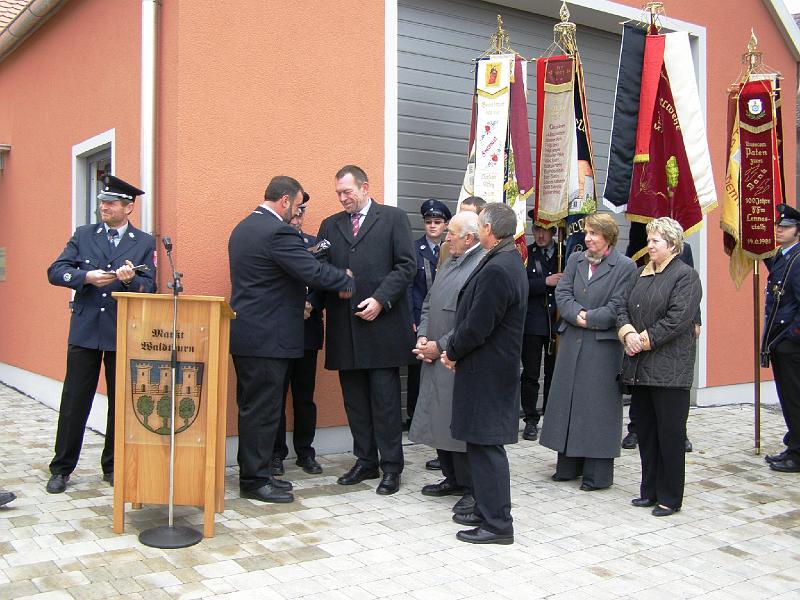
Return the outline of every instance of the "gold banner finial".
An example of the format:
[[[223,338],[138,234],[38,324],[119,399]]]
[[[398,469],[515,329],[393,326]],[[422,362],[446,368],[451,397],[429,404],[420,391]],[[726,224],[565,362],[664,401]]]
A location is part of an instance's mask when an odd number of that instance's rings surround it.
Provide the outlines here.
[[[570,14],[565,0],[562,0],[562,5],[560,9],[559,14],[561,21],[554,26],[554,41],[567,55],[572,56],[576,53],[577,49],[576,32],[576,25],[569,21]]]
[[[489,54],[494,54],[515,53],[510,46],[510,37],[507,32],[503,29],[503,21],[501,15],[497,15],[497,29],[495,33],[491,34],[490,39],[490,47],[488,51]]]
[[[657,1],[650,2],[647,2],[643,8],[643,12],[648,15],[648,24],[650,28],[660,32],[661,28],[658,18],[665,16],[664,6],[663,2]]]
[[[566,0],[562,0],[562,5],[560,9],[559,14],[561,22],[568,22],[570,17],[570,13],[566,3]]]
[[[755,52],[757,49],[758,44],[758,40],[755,34],[753,29],[751,27],[751,34],[750,39],[748,43],[748,52]]]
[[[751,30],[751,35],[747,47],[747,52],[742,55],[742,63],[746,65],[748,73],[752,73],[756,71],[761,67],[763,54],[762,52],[758,50],[758,40],[752,28]]]

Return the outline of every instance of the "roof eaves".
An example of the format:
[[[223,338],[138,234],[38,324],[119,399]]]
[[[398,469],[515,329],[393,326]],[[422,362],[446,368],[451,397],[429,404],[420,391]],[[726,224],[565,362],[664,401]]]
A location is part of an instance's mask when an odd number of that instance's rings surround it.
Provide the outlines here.
[[[772,15],[794,57],[795,61],[800,62],[800,30],[793,17],[786,7],[783,0],[762,0]]]
[[[0,0],[0,30],[4,29],[25,7],[28,4],[29,0]]]
[[[0,0],[7,5],[23,5],[14,18],[4,26],[0,25],[0,63],[65,4],[69,0]],[[8,14],[12,14],[9,9]]]

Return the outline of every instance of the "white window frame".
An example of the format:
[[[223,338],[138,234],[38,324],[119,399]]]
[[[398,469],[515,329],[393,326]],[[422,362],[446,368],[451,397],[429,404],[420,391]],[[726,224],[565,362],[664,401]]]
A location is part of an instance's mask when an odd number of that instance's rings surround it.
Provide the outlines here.
[[[111,148],[111,174],[113,174],[116,166],[116,158],[115,129],[110,129],[72,146],[72,231],[80,224],[83,215],[86,211],[85,203],[87,196],[88,163],[87,158],[103,150]]]

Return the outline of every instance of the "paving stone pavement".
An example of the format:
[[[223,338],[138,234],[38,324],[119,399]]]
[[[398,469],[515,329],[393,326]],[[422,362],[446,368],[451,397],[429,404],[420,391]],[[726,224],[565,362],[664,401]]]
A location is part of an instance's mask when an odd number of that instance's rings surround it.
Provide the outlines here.
[[[579,492],[577,482],[552,483],[556,454],[531,441],[507,447],[511,466],[515,545],[477,546],[457,542],[450,507],[456,498],[423,498],[419,489],[441,478],[423,467],[434,454],[428,447],[408,445],[401,492],[387,498],[374,494],[374,481],[345,488],[334,482],[353,462],[349,454],[319,457],[325,473],[310,477],[288,460],[286,479],[294,481],[296,501],[289,505],[267,505],[239,498],[236,469],[226,471],[226,512],[217,516],[216,536],[187,549],[164,551],[140,545],[137,532],[166,522],[165,506],[128,510],[125,535],[112,534],[112,489],[100,479],[101,436],[87,431],[81,460],[65,494],[49,495],[44,491],[55,433],[56,413],[13,389],[0,385],[0,489],[16,491],[18,499],[0,510],[0,598],[79,599],[110,598],[345,599],[434,600],[464,598],[530,599],[617,598],[642,600],[671,598],[740,599],[800,597],[800,474],[774,474],[752,450],[752,406],[691,409],[688,432],[696,450],[687,456],[686,498],[681,513],[660,519],[628,503],[638,493],[639,463],[637,451],[624,451],[616,464],[614,487],[598,492]],[[777,451],[784,429],[780,411],[766,407],[761,414],[765,450]],[[176,507],[176,524],[190,524],[202,529],[202,513],[193,507]]]

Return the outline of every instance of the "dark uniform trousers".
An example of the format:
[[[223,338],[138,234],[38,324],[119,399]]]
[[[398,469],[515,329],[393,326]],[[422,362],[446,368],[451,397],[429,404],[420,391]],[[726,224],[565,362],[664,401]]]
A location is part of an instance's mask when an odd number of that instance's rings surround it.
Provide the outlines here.
[[[353,448],[359,465],[369,469],[375,469],[379,466],[384,473],[399,473],[403,471],[401,393],[399,367],[385,368],[339,370],[339,377],[343,395],[345,410],[354,440]]]
[[[318,349],[306,349],[302,358],[290,359],[283,390],[283,406],[274,446],[273,457],[277,457],[283,460],[288,456],[288,447],[286,443],[286,419],[285,412],[287,395],[290,385],[292,393],[294,422],[293,437],[293,446],[298,459],[315,458],[315,451],[312,445],[315,435],[317,416],[317,410],[314,400],[316,372]]]
[[[680,508],[682,504],[685,479],[685,449],[686,427],[690,402],[690,393],[688,389],[647,386],[634,386],[632,390],[631,401],[636,410],[636,424],[642,469],[641,497],[650,499],[670,508]]]
[[[280,420],[283,397],[284,382],[288,370],[290,358],[270,358],[232,355],[237,381],[238,426],[239,430],[238,461],[240,468],[240,489],[250,491],[260,488],[272,481],[270,465]]]
[[[538,425],[541,417],[545,411],[556,358],[555,351],[548,353],[548,348],[550,341],[547,336],[535,335],[524,335],[521,356],[523,368],[521,376],[521,404],[525,417],[525,422],[532,422]],[[541,371],[543,354],[544,356],[544,378],[543,401],[541,412],[537,411],[537,405],[540,386],[539,381]]]
[[[467,454],[472,480],[475,503],[474,514],[483,520],[481,528],[496,534],[504,535],[513,534],[513,520],[511,516],[510,474],[508,461],[504,445],[484,445],[474,444],[467,442]]]
[[[100,374],[101,362],[105,367],[105,375],[108,399],[108,405],[105,443],[101,458],[101,465],[103,473],[112,473],[114,469],[115,381],[116,352],[85,348],[69,344],[67,354],[67,366],[61,399],[55,448],[55,455],[49,467],[52,474],[70,475],[76,467],[79,457],[87,421],[90,413]]]
[[[787,429],[783,442],[787,449],[787,455],[796,461],[800,461],[800,344],[788,339],[784,339],[775,346],[770,355],[773,372],[779,399]]]

